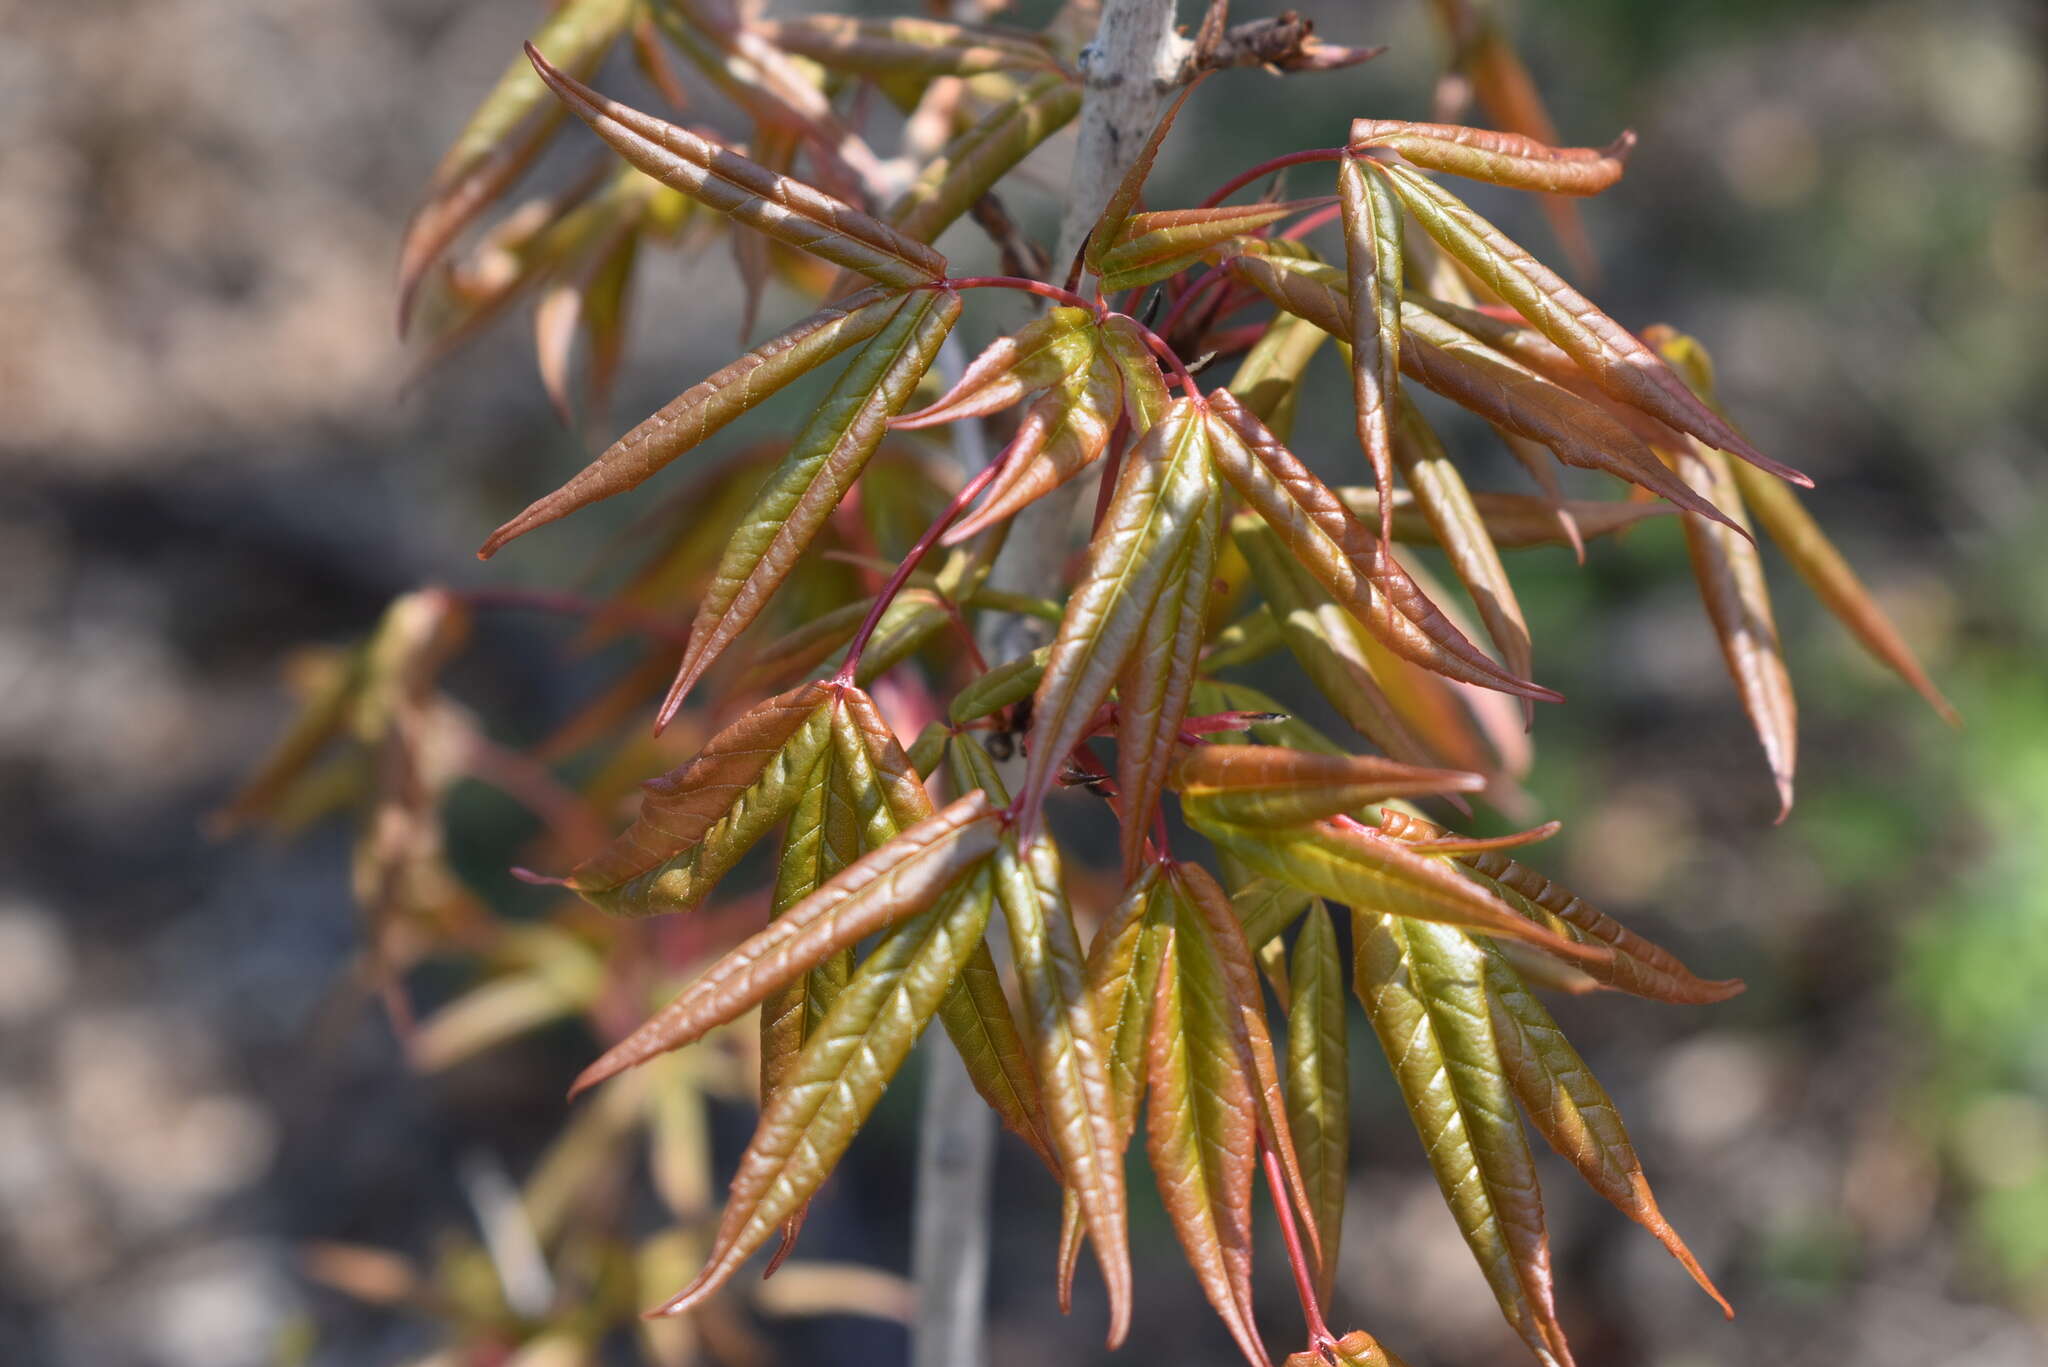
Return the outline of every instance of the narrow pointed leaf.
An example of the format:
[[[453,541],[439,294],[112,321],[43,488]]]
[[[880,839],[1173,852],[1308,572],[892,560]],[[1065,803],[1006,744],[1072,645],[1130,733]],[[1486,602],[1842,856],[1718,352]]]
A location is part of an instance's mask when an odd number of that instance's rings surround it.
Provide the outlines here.
[[[724,956],[669,1005],[584,1071],[571,1091],[573,1095],[647,1059],[694,1041],[713,1027],[737,1017],[801,975],[871,933],[928,909],[992,853],[1000,824],[986,794],[971,793],[858,860]]]
[[[1082,955],[1063,888],[1057,853],[1049,839],[1039,836],[1021,850],[1012,836],[1001,840],[993,867],[997,900],[1003,910],[1025,1006],[1026,1027],[1043,1093],[1055,1148],[1067,1185],[1076,1193],[1086,1228],[1111,1299],[1108,1344],[1118,1347],[1129,1330],[1131,1280],[1119,1113],[1101,1028],[1084,984]]]
[[[1251,1081],[1242,1070],[1231,1040],[1228,1006],[1215,966],[1179,933],[1167,950],[1156,988],[1147,1053],[1147,1153],[1171,1224],[1206,1296],[1247,1358],[1257,1364],[1266,1361],[1253,1329],[1250,1301],[1251,1209],[1257,1148]]]
[[[1102,326],[1102,345],[1117,365],[1123,395],[1124,411],[1134,434],[1142,435],[1165,417],[1170,407],[1169,391],[1156,359],[1133,320],[1123,315],[1112,315]]]
[[[1656,1237],[1731,1319],[1734,1312],[1688,1248],[1660,1213],[1624,1124],[1611,1099],[1552,1018],[1497,950],[1485,954],[1485,980],[1494,1033],[1509,1082],[1538,1132],[1603,1196]]]
[[[1090,362],[1099,342],[1092,317],[1083,309],[1063,307],[1052,310],[1012,334],[995,339],[967,366],[947,393],[924,409],[895,419],[891,426],[903,431],[995,414],[1035,391],[1051,388]]]
[[[1354,158],[1346,157],[1339,164],[1339,184],[1346,251],[1348,294],[1352,327],[1344,340],[1350,344],[1356,429],[1381,499],[1381,543],[1391,540],[1394,428],[1399,391],[1402,279],[1402,206],[1377,176],[1370,175]]]
[[[773,238],[889,285],[904,287],[936,282],[945,276],[946,260],[930,247],[860,211],[840,199],[762,165],[677,126],[611,100],[555,68],[530,44],[527,52],[536,69],[561,100],[628,161],[656,179]]]
[[[1127,456],[1118,485],[1069,602],[1034,700],[1031,755],[1019,797],[1027,813],[1038,807],[1136,647],[1144,622],[1159,598],[1182,542],[1195,534],[1211,499],[1208,428],[1192,401],[1178,399]]]
[[[1034,402],[1019,425],[1003,469],[974,510],[943,537],[944,544],[957,544],[983,533],[1082,473],[1106,451],[1123,399],[1122,371],[1105,351],[1097,349],[1083,365]]]
[[[881,330],[902,307],[902,296],[873,287],[823,309],[726,366],[682,394],[619,439],[573,479],[495,531],[478,554],[485,559],[517,537],[590,504],[634,488],[781,388]]]
[[[1220,529],[1220,491],[1212,489],[1192,533],[1185,540],[1167,582],[1142,627],[1135,648],[1117,684],[1117,785],[1122,798],[1121,850],[1126,879],[1136,876],[1145,844],[1175,753],[1197,671],[1197,658],[1206,630],[1206,614],[1212,599]]]
[[[1203,260],[1208,250],[1233,238],[1254,233],[1288,217],[1328,202],[1314,199],[1196,209],[1182,209],[1135,214],[1124,222],[1116,245],[1100,255],[1095,264],[1103,291],[1114,292],[1151,285]]]
[[[661,719],[665,722],[716,657],[759,613],[853,485],[886,432],[887,421],[904,405],[933,360],[962,307],[958,293],[942,291],[915,293],[863,349],[828,394],[734,531],[702,600],[676,680],[662,706]]]
[[[1402,400],[1393,450],[1405,482],[1468,594],[1507,668],[1522,678],[1532,675],[1532,651],[1527,624],[1487,523],[1459,471],[1419,410]]]
[[[926,164],[915,182],[891,208],[887,219],[904,234],[929,243],[971,208],[1029,154],[1076,117],[1081,103],[1081,86],[1062,72],[1042,74],[1019,86],[1010,99],[991,109],[976,123],[951,140],[938,156]]]
[[[1557,505],[1545,497],[1489,491],[1467,491],[1488,540],[1499,550],[1571,544],[1558,519],[1560,509],[1574,520],[1585,540],[1616,533],[1649,518],[1676,515],[1677,508],[1662,502],[1615,500],[1570,500]],[[1393,533],[1399,542],[1441,544],[1438,532],[1411,491],[1396,490]],[[1375,491],[1346,485],[1334,491],[1359,519],[1370,522],[1378,516],[1378,501]]]
[[[1199,81],[1186,84],[1163,113],[1109,198],[1088,237],[1084,258],[1091,269],[1101,273],[1101,261],[1108,251],[1119,244],[1128,219],[1136,212],[1143,189],[1162,145],[1181,109]]]
[[[1210,395],[1213,458],[1218,469],[1342,606],[1393,650],[1425,668],[1468,683],[1546,701],[1561,701],[1560,695],[1508,673],[1480,651],[1447,620],[1340,500],[1228,392],[1223,390]]]
[[[1572,1359],[1555,1316],[1547,1235],[1537,1177],[1495,1038],[1484,987],[1481,950],[1456,929],[1410,921],[1371,908],[1354,906],[1355,986],[1388,1058],[1445,1199],[1510,1325],[1546,1367],[1570,1367]]]
[[[1653,351],[1467,206],[1412,167],[1374,163],[1417,220],[1438,243],[1575,360],[1610,394],[1713,446],[1803,485],[1812,483],[1804,475],[1763,455],[1692,393]]]
[[[861,855],[863,822],[859,810],[862,798],[831,745],[817,760],[790,817],[781,852],[770,910],[771,919],[803,901]],[[841,951],[762,1001],[760,1030],[762,1096],[769,1097],[784,1083],[796,1058],[853,970],[851,949]]]
[[[1580,944],[1542,924],[1534,923],[1459,873],[1443,859],[1416,854],[1398,840],[1352,823],[1329,820],[1286,830],[1234,826],[1214,820],[1200,800],[1185,800],[1181,808],[1188,823],[1227,849],[1253,871],[1287,881],[1311,894],[1356,907],[1363,906],[1405,917],[1528,942],[1579,965],[1606,964],[1613,953],[1605,944]]]
[[[1789,672],[1785,665],[1760,556],[1753,540],[1689,514],[1683,523],[1688,551],[1705,608],[1719,641],[1727,667],[1759,739],[1778,794],[1781,822],[1792,807],[1797,748],[1797,708]],[[1742,499],[1725,455],[1695,443],[1677,454],[1678,471],[1700,492],[1746,526]]]
[[[977,870],[963,887],[897,926],[864,961],[800,1055],[785,1086],[767,1105],[733,1182],[709,1260],[693,1282],[659,1311],[678,1315],[702,1301],[727,1280],[747,1258],[810,1199],[867,1118],[982,938],[990,912],[987,873]]]
[[[1328,1303],[1337,1267],[1348,1176],[1349,1131],[1348,1044],[1345,1015],[1343,963],[1328,910],[1319,902],[1312,904],[1290,958],[1287,1039],[1288,1115],[1321,1244],[1316,1274],[1318,1296]]]
[[[1055,66],[1055,60],[1046,43],[1037,35],[1019,30],[977,27],[912,16],[866,18],[823,14],[752,21],[752,26],[772,45],[831,69],[891,77],[904,75],[968,77],[997,71]]]
[[[576,866],[568,880],[569,886],[597,906],[614,913],[636,915],[689,909],[697,904],[750,847],[790,811],[830,740],[832,699],[829,690],[816,683],[801,686],[756,706],[710,739],[689,765],[648,784],[638,819],[608,849]]]
[[[1186,798],[1200,800],[1218,819],[1237,825],[1288,826],[1358,810],[1389,798],[1478,791],[1485,786],[1484,776],[1460,771],[1422,768],[1375,756],[1333,756],[1264,745],[1203,744],[1185,750],[1173,767],[1171,785]]]
[[[524,58],[515,57],[444,156],[406,230],[399,269],[400,321],[402,331],[420,282],[463,229],[522,173],[560,122],[563,112]],[[632,0],[572,0],[557,7],[533,37],[558,56],[567,70],[585,75],[593,71],[626,28],[633,8]]]
[[[968,685],[957,694],[949,708],[949,717],[953,724],[960,725],[982,718],[1025,699],[1035,692],[1043,675],[1052,648],[1048,645],[1026,655],[997,666]]]
[[[1360,118],[1351,122],[1350,145],[1354,150],[1369,147],[1391,148],[1411,165],[1515,189],[1580,196],[1598,194],[1618,182],[1637,138],[1627,130],[1605,148],[1557,147],[1520,134],[1455,125]]]
[[[1607,986],[1646,998],[1680,1004],[1704,1004],[1725,1000],[1744,990],[1741,980],[1704,980],[1692,973],[1676,956],[1609,917],[1566,888],[1525,867],[1498,850],[1484,850],[1458,856],[1458,863],[1535,919],[1553,919],[1576,935],[1609,947],[1613,956],[1605,962],[1580,962],[1577,967]],[[1449,835],[1443,828],[1409,814],[1390,810],[1383,812],[1383,829],[1400,840],[1434,842]]]

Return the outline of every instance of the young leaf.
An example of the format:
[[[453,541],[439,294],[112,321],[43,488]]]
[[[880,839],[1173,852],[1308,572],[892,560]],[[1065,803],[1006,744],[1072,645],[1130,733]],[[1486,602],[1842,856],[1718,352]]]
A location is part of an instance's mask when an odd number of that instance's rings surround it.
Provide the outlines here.
[[[1508,670],[1525,679],[1532,674],[1532,653],[1528,628],[1489,527],[1462,476],[1421,412],[1403,397],[1395,432],[1394,457],[1415,501],[1471,599]]]
[[[1115,246],[1100,254],[1095,264],[1103,291],[1112,293],[1153,284],[1201,261],[1211,248],[1230,239],[1254,233],[1288,217],[1328,202],[1324,200],[1290,201],[1138,213],[1124,221]]]
[[[1791,812],[1797,745],[1797,708],[1790,678],[1784,662],[1760,555],[1753,541],[1689,514],[1684,520],[1685,539],[1704,605],[1720,642],[1725,662],[1758,736],[1778,794],[1780,822]],[[1677,454],[1678,469],[1694,487],[1746,526],[1742,500],[1725,456],[1694,442]]]
[[[1513,676],[1489,659],[1453,626],[1324,484],[1228,392],[1222,389],[1210,395],[1212,447],[1216,467],[1339,603],[1389,648],[1425,668],[1468,683],[1545,701],[1561,701],[1561,695]]]
[[[1102,325],[1102,345],[1116,364],[1121,382],[1125,414],[1133,434],[1142,435],[1165,418],[1170,404],[1168,388],[1155,358],[1133,319],[1114,313]]]
[[[1116,775],[1122,799],[1120,840],[1125,878],[1135,877],[1186,715],[1213,590],[1219,537],[1220,491],[1212,489],[1192,534],[1185,539],[1165,585],[1140,630],[1136,645],[1116,687],[1118,703]]]
[[[973,792],[859,859],[724,956],[670,1004],[585,1070],[575,1082],[572,1096],[654,1056],[693,1042],[713,1027],[733,1019],[817,965],[875,931],[925,911],[950,890],[958,888],[995,848],[1000,822],[986,794]]]
[[[400,326],[403,331],[421,281],[463,229],[525,169],[560,121],[563,110],[547,98],[547,89],[524,60],[515,59],[465,126],[435,172],[424,199],[407,226],[399,267]],[[632,0],[570,0],[557,7],[534,36],[537,42],[558,54],[569,71],[589,75],[624,31],[633,8]]]
[[[980,719],[1028,698],[1035,692],[1044,673],[1052,649],[1049,645],[995,667],[963,688],[955,697],[949,708],[949,719],[956,726]]]
[[[1454,125],[1360,118],[1351,122],[1350,148],[1390,148],[1413,166],[1515,189],[1582,196],[1600,193],[1619,181],[1637,138],[1627,130],[1606,148],[1556,147],[1520,134]]]
[[[1069,373],[1053,389],[1035,401],[1022,420],[1004,459],[1006,464],[975,509],[945,534],[943,544],[959,544],[1005,521],[1026,506],[1079,475],[1106,451],[1123,399],[1122,372],[1106,351],[1097,347],[1079,368]]]
[[[1545,1367],[1570,1367],[1572,1359],[1554,1310],[1548,1242],[1538,1181],[1498,1050],[1483,983],[1483,955],[1460,931],[1383,913],[1369,903],[1354,906],[1355,987],[1388,1058],[1445,1199],[1508,1321]]]
[[[1087,365],[1098,347],[1098,333],[1087,310],[1063,306],[1050,311],[1013,333],[993,340],[964,370],[949,391],[928,407],[893,420],[891,427],[907,430],[947,424],[964,419],[984,417],[1009,407],[1031,393],[1055,386]]]
[[[903,307],[902,295],[873,287],[824,308],[690,388],[627,433],[561,488],[536,502],[492,534],[478,554],[487,559],[513,539],[590,504],[634,488],[781,388],[881,330]]]
[[[1733,1310],[1679,1236],[1661,1214],[1619,1114],[1608,1095],[1549,1014],[1497,950],[1487,950],[1483,963],[1493,1031],[1510,1084],[1534,1125],[1560,1155],[1570,1161],[1593,1188],[1662,1242],[1705,1292],[1733,1319]]]
[[[852,486],[885,434],[887,422],[911,396],[961,311],[961,297],[950,290],[913,294],[840,377],[731,536],[711,584],[705,591],[677,677],[662,705],[658,720],[664,725],[718,654],[756,617]]]
[[[1339,181],[1346,254],[1351,323],[1349,336],[1356,426],[1360,444],[1368,458],[1381,502],[1381,544],[1391,541],[1395,408],[1399,393],[1402,279],[1402,214],[1400,205],[1378,176],[1369,175],[1356,159],[1347,156],[1339,164]]]
[[[530,43],[526,51],[536,70],[564,103],[628,161],[662,182],[775,239],[886,284],[901,287],[930,284],[945,278],[946,260],[932,248],[823,191],[781,174],[682,128],[610,100],[555,68]]]
[[[1267,1362],[1254,1328],[1251,1301],[1251,1206],[1258,1151],[1252,1087],[1231,1044],[1230,1008],[1216,967],[1183,926],[1165,951],[1152,1009],[1147,1058],[1147,1151],[1160,1194],[1181,1246],[1209,1301],[1248,1360],[1258,1365]]]
[[[1443,859],[1416,854],[1398,840],[1354,823],[1328,820],[1289,829],[1243,827],[1217,821],[1202,800],[1185,799],[1181,811],[1189,824],[1237,857],[1253,871],[1284,880],[1313,895],[1357,907],[1367,907],[1414,920],[1440,923],[1484,934],[1526,941],[1578,964],[1603,964],[1613,956],[1605,945],[1583,945],[1526,918],[1454,871]]]
[[[796,1062],[787,1085],[768,1102],[734,1179],[709,1259],[695,1279],[657,1312],[680,1315],[720,1287],[768,1237],[806,1204],[872,1111],[880,1096],[981,941],[990,914],[989,877],[979,868],[944,899],[904,921],[866,958]]]
[[[1349,1124],[1348,1054],[1342,961],[1328,909],[1319,902],[1313,904],[1292,952],[1289,970],[1288,1044],[1288,1114],[1321,1246],[1316,1271],[1317,1293],[1325,1303],[1330,1299],[1337,1267],[1348,1176]]]
[[[938,156],[926,164],[918,178],[889,211],[888,219],[899,231],[923,241],[931,241],[981,199],[1027,155],[1076,117],[1081,103],[1080,85],[1063,73],[1045,73],[1019,86],[1009,99],[989,110],[978,122],[955,137]]]
[[[1122,672],[1184,541],[1195,534],[1212,500],[1208,427],[1193,400],[1174,401],[1127,457],[1117,487],[1069,602],[1034,699],[1031,753],[1019,797],[1026,813],[1036,810]]]
[[[1288,826],[1354,811],[1391,797],[1479,791],[1486,783],[1480,774],[1422,768],[1375,756],[1334,756],[1264,745],[1205,744],[1184,750],[1172,769],[1171,784],[1184,798],[1203,802],[1203,810],[1233,825]]]
[[[1057,852],[1042,834],[1021,845],[1008,834],[999,842],[993,867],[996,898],[1003,910],[1025,1006],[1027,1029],[1065,1182],[1075,1193],[1110,1296],[1109,1346],[1118,1347],[1129,1330],[1131,1280],[1119,1110],[1098,1018],[1083,983],[1083,960],[1064,890]]]
[[[1586,540],[1619,532],[1646,519],[1677,514],[1677,509],[1668,503],[1624,500],[1572,500],[1557,504],[1545,497],[1489,491],[1469,491],[1469,497],[1488,541],[1499,550],[1571,544],[1557,517],[1560,510],[1570,517]],[[1394,513],[1395,540],[1411,543],[1440,544],[1439,535],[1412,492],[1397,489]],[[1334,492],[1359,519],[1370,522],[1378,517],[1378,496],[1370,489],[1343,485]]]
[[[1291,1355],[1285,1360],[1284,1367],[1333,1367],[1407,1367],[1399,1357],[1383,1347],[1367,1332],[1358,1330],[1348,1333],[1325,1349],[1305,1351]]]
[[[568,885],[595,905],[614,914],[643,915],[693,908],[756,841],[769,832],[795,805],[829,743],[834,701],[825,685],[809,683],[761,703],[712,737],[689,765],[647,784],[638,819],[608,849],[582,862],[569,874]]]
[[[859,809],[863,796],[873,805],[879,794],[857,790],[834,744],[819,756],[790,816],[779,859],[770,910],[771,920],[804,900],[861,855],[864,822]],[[853,970],[852,950],[846,948],[763,1000],[761,1014],[761,1088],[763,1097],[771,1096],[787,1079],[791,1066]]]
[[[1611,919],[1571,892],[1496,850],[1482,850],[1458,856],[1458,863],[1529,917],[1559,922],[1576,935],[1610,948],[1613,957],[1604,963],[1581,962],[1579,968],[1607,986],[1645,998],[1679,1004],[1704,1004],[1725,1000],[1744,990],[1741,980],[1703,980],[1692,973],[1673,954]],[[1435,844],[1449,835],[1442,827],[1390,808],[1382,813],[1382,829],[1397,839]]]
[[[1654,352],[1459,200],[1411,167],[1374,164],[1425,230],[1491,289],[1580,364],[1610,394],[1709,444],[1800,484],[1812,485],[1806,476],[1763,455],[1699,400]]]
[[[1057,63],[1041,37],[1023,31],[968,26],[913,16],[862,18],[817,13],[784,20],[762,19],[751,24],[769,44],[829,68],[875,76],[974,76],[996,71],[1051,67]]]

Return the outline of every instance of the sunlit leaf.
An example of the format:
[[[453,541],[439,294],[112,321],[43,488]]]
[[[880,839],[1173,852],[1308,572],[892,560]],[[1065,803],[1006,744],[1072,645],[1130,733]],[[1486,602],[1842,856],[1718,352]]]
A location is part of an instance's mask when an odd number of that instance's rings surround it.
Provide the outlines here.
[[[1399,1357],[1381,1346],[1371,1335],[1362,1330],[1348,1332],[1325,1350],[1310,1350],[1290,1355],[1282,1367],[1382,1367],[1407,1367]]]
[[[1538,1132],[1580,1172],[1588,1184],[1661,1241],[1700,1286],[1732,1318],[1734,1312],[1658,1208],[1619,1113],[1606,1092],[1546,1010],[1496,950],[1485,954],[1485,982],[1493,1029],[1509,1082]]]
[[[962,309],[959,295],[949,291],[915,293],[862,350],[823,400],[730,538],[714,578],[704,593],[678,675],[661,709],[665,723],[716,657],[759,613],[854,483],[885,434],[887,422],[909,398]]]
[[[970,363],[947,393],[928,407],[893,420],[896,429],[914,429],[991,415],[1011,406],[1032,392],[1051,388],[1088,364],[1098,345],[1098,333],[1087,310],[1063,307],[1051,310],[1014,333],[995,339]]]
[[[945,544],[955,544],[979,535],[1082,473],[1106,451],[1123,398],[1122,372],[1106,350],[1098,348],[1027,409],[1005,457],[1005,465],[976,508],[944,536]]]
[[[1019,797],[1028,813],[1041,804],[1073,748],[1086,733],[1096,709],[1106,701],[1166,583],[1181,544],[1197,533],[1212,499],[1208,426],[1191,400],[1176,400],[1126,457],[1118,485],[1070,599],[1033,704],[1031,755]]]
[[[1114,246],[1098,255],[1094,263],[1103,291],[1115,292],[1157,283],[1202,260],[1208,249],[1232,238],[1251,233],[1327,201],[1299,200],[1198,209],[1169,210],[1134,214],[1122,224]]]
[[[513,539],[597,501],[634,488],[781,388],[878,332],[903,309],[903,297],[874,287],[823,309],[691,387],[619,439],[573,479],[502,526],[485,543],[479,554],[487,558]]]
[[[999,822],[987,795],[977,792],[965,796],[854,863],[729,952],[678,997],[584,1071],[577,1080],[572,1095],[660,1053],[689,1044],[715,1026],[735,1018],[814,967],[873,932],[927,910],[988,857],[996,845]],[[971,944],[961,949],[962,959],[974,949]]]
[[[1479,791],[1486,784],[1482,775],[1449,770],[1428,769],[1374,756],[1334,756],[1267,745],[1207,744],[1188,748],[1173,766],[1171,784],[1184,798],[1202,802],[1204,811],[1232,825],[1287,826],[1356,811],[1391,797]]]
[[[1521,134],[1455,125],[1360,118],[1351,122],[1350,148],[1389,148],[1413,166],[1516,189],[1568,195],[1595,195],[1618,182],[1637,139],[1627,130],[1606,148],[1556,147]]]
[[[1352,327],[1345,339],[1350,345],[1356,431],[1372,470],[1382,506],[1381,542],[1391,540],[1394,435],[1399,387],[1402,281],[1402,210],[1380,177],[1368,173],[1357,160],[1346,156],[1339,164],[1339,184],[1346,253],[1346,275]]]
[[[1353,905],[1355,987],[1388,1058],[1443,1195],[1509,1323],[1546,1367],[1569,1367],[1572,1359],[1554,1312],[1548,1242],[1537,1176],[1501,1059],[1483,982],[1483,954],[1456,928],[1403,919],[1368,902]]]
[[[1199,82],[1190,82],[1182,88],[1160,117],[1114,189],[1089,234],[1084,258],[1089,267],[1101,274],[1103,257],[1120,242],[1128,221],[1137,210],[1143,188],[1165,139],[1187,99]]]

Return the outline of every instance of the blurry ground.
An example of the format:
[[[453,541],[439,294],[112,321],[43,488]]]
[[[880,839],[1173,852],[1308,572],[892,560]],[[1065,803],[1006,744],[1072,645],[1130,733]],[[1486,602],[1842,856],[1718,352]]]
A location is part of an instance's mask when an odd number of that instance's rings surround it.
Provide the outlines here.
[[[419,1251],[467,1219],[454,1170],[478,1152],[517,1167],[552,1126],[574,1050],[446,1085],[407,1076],[373,1013],[321,1011],[356,941],[340,838],[206,846],[195,829],[284,719],[275,663],[291,645],[359,634],[393,592],[425,579],[485,582],[468,550],[489,525],[572,465],[576,446],[548,417],[517,328],[487,342],[402,403],[389,297],[396,234],[443,141],[511,51],[534,6],[461,0],[7,0],[0,27],[0,847],[0,1362],[44,1367],[241,1367],[316,1329],[316,1361],[373,1367],[425,1346],[422,1328],[309,1289],[294,1268],[303,1240],[340,1237]],[[1569,828],[1545,866],[1751,992],[1726,1007],[1685,1011],[1610,1000],[1563,1009],[1634,1125],[1668,1212],[1743,1310],[1725,1327],[1650,1241],[1553,1174],[1564,1312],[1585,1364],[2023,1367],[2048,1355],[2048,1041],[2033,1014],[2048,977],[2048,900],[2038,866],[2048,789],[2048,515],[2039,496],[2048,388],[2048,95],[2042,10],[2022,2],[1663,6],[1580,0],[1526,7],[1527,46],[1572,141],[1635,125],[1644,141],[1627,183],[1588,212],[1611,276],[1601,296],[1624,320],[1678,319],[1716,348],[1725,392],[1757,440],[1822,481],[1816,503],[1971,721],[1957,738],[1882,679],[1782,574],[1780,609],[1803,698],[1802,804],[1781,829],[1671,534],[1640,535],[1579,571],[1547,551],[1518,565],[1545,678],[1574,699],[1543,719],[1537,791]],[[1515,1361],[1374,1061],[1361,1060],[1352,1268],[1335,1316],[1368,1324],[1420,1364]],[[1167,182],[1194,189],[1276,150],[1328,142],[1350,112],[1418,113],[1432,42],[1406,6],[1361,32],[1350,6],[1319,6],[1330,37],[1397,44],[1384,61],[1262,104],[1258,122],[1195,106]],[[1051,1315],[1052,1200],[1023,1157],[1006,1153],[993,1335],[1002,1367],[1094,1361],[1101,1308],[1086,1285],[1072,1321]],[[640,319],[620,416],[634,418],[719,362],[732,334],[728,267],[664,263]],[[1223,1362],[1225,1350],[1157,1218],[1142,1226],[1137,1353],[1155,1361]],[[856,1151],[861,1194],[842,1198],[833,1253],[901,1266],[905,1233],[886,1184],[907,1180],[906,1108]],[[470,699],[489,718],[558,708],[542,632],[488,635]],[[553,538],[488,581],[567,575],[592,542]],[[818,1361],[894,1360],[898,1338],[841,1337]],[[1275,1343],[1288,1291],[1268,1266]]]

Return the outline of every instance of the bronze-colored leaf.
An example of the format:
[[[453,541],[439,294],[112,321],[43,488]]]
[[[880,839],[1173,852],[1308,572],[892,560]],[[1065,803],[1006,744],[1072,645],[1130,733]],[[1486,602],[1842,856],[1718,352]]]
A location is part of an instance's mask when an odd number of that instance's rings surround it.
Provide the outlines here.
[[[1217,819],[1244,826],[1288,826],[1362,809],[1390,797],[1480,791],[1485,785],[1484,776],[1460,771],[1423,768],[1371,755],[1334,756],[1264,745],[1206,744],[1187,748],[1172,767],[1171,784],[1183,797],[1200,801]]]
[[[1372,471],[1381,502],[1381,544],[1391,540],[1395,413],[1399,392],[1402,280],[1402,209],[1381,179],[1368,173],[1357,160],[1346,156],[1339,164],[1339,185],[1345,241],[1351,328],[1344,340],[1350,344],[1356,431]]]
[[[1360,118],[1352,121],[1349,143],[1352,149],[1387,147],[1415,166],[1515,189],[1582,196],[1600,193],[1619,181],[1637,138],[1627,130],[1606,148],[1556,147],[1521,134],[1455,125]]]

